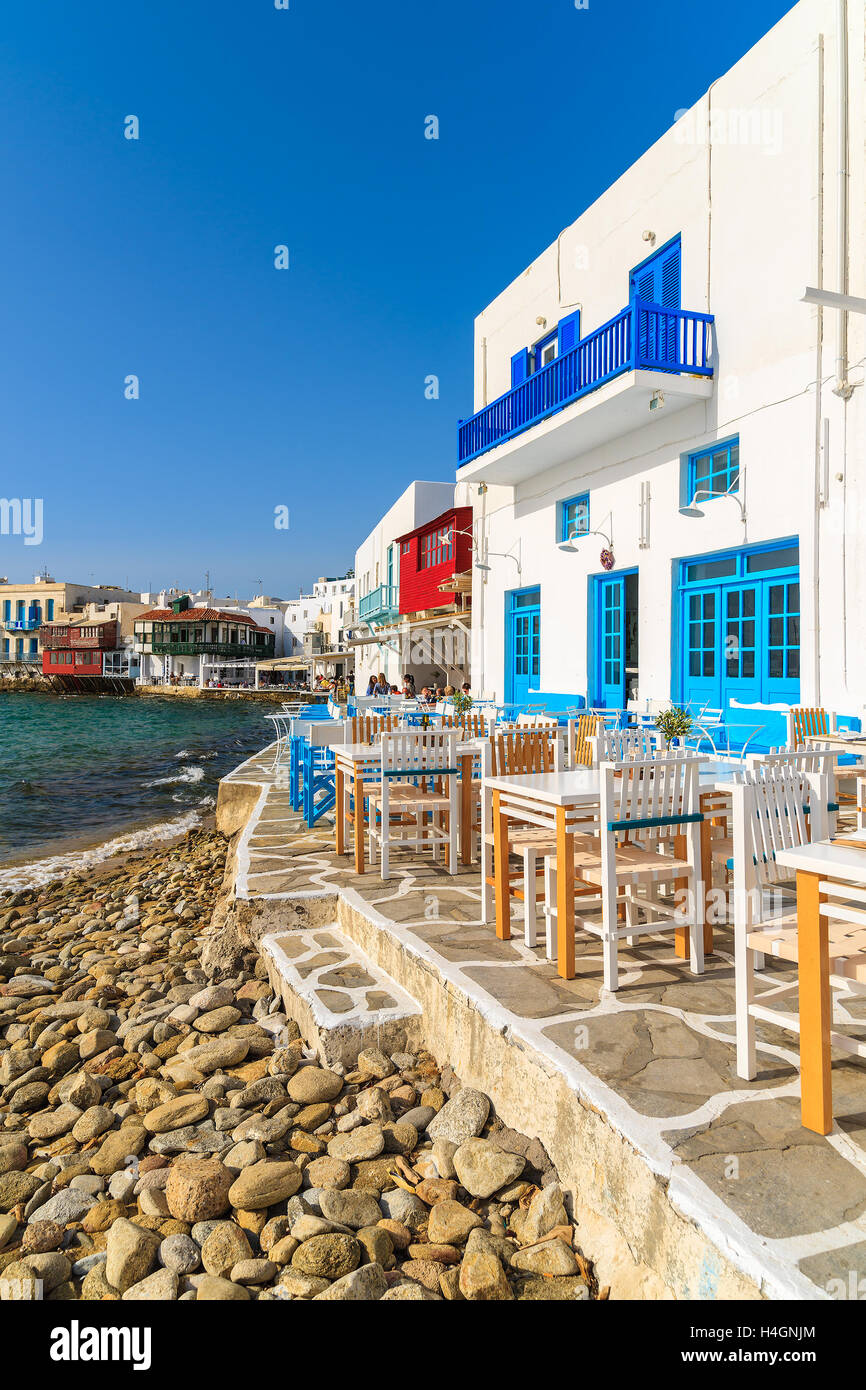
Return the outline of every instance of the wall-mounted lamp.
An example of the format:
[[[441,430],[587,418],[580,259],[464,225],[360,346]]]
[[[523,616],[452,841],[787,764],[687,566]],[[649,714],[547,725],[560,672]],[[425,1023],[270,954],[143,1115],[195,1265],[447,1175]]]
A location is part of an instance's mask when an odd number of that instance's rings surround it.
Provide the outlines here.
[[[655,411],[664,407],[665,403],[665,399],[663,391],[657,389],[653,391],[649,406],[650,411]]]
[[[745,507],[740,497],[729,489],[722,493],[715,493],[705,489],[696,490],[689,504],[679,509],[681,515],[692,518],[702,518],[706,515],[704,510],[696,505],[699,499],[710,500],[718,500],[722,498],[729,498],[735,501],[740,510],[742,523],[746,524],[746,514]]]
[[[613,546],[612,538],[606,533],[597,529],[591,529],[593,530],[583,531],[573,537],[561,542],[557,543],[557,548],[561,551],[571,553],[576,553],[578,548],[575,542],[588,536],[595,535],[599,536],[606,542],[606,546],[611,550]]]
[[[540,315],[536,319],[536,325],[543,328],[547,326],[547,321],[546,317]]]
[[[652,244],[656,241],[656,235],[654,231],[648,230],[644,230],[642,234],[642,241]]]
[[[517,565],[518,577],[522,577],[522,568],[520,560],[513,554],[506,552],[495,552],[487,551],[488,556],[497,556],[501,558],[507,558],[513,561]],[[483,572],[490,572],[492,567],[488,564],[476,559],[474,568]]]

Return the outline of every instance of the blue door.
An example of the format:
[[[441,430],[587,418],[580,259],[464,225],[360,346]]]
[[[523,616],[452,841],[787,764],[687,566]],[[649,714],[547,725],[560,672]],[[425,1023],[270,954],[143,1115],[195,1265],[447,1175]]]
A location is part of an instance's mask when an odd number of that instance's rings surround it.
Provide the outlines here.
[[[540,588],[513,591],[507,595],[506,630],[506,702],[522,704],[530,702],[531,692],[539,691],[540,673]]]
[[[673,695],[697,711],[706,706],[728,709],[734,700],[740,704],[796,704],[800,698],[800,606],[799,557],[796,542],[766,549],[703,557],[680,563],[679,638],[680,661],[679,688]]]
[[[590,683],[590,701],[597,707],[623,710],[638,685],[638,613],[637,608],[638,576],[636,570],[611,576],[595,577],[593,625],[595,637],[593,677]]]

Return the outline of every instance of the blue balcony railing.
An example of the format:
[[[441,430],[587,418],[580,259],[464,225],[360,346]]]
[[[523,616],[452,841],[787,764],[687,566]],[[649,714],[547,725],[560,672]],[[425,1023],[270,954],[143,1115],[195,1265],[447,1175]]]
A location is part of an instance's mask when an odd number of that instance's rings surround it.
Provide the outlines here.
[[[567,406],[626,371],[642,369],[708,377],[713,375],[713,315],[670,308],[636,299],[612,319],[579,341],[574,348],[558,357],[472,417],[458,424],[458,464],[462,465]]]
[[[41,616],[34,615],[23,619],[9,620],[5,620],[3,624],[8,631],[15,632],[28,632],[36,630],[41,626],[42,620]]]
[[[396,615],[398,610],[398,586],[385,584],[372,591],[360,599],[358,609],[360,619],[367,621],[383,621]]]

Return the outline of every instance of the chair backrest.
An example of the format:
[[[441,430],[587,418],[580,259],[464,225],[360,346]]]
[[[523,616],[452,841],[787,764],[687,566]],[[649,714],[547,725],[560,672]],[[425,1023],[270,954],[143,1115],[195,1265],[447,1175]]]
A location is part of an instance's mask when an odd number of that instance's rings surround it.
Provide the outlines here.
[[[397,717],[393,715],[374,714],[355,715],[351,721],[351,743],[372,744],[382,733],[396,728],[398,723]]]
[[[585,713],[569,721],[569,763],[572,768],[583,766],[593,766],[595,754],[595,744],[591,741],[596,736],[599,722],[596,713]]]
[[[457,773],[457,750],[458,734],[452,730],[434,729],[402,729],[383,732],[381,742],[381,760],[383,777],[402,775],[410,776],[434,773]]]
[[[642,760],[656,757],[666,752],[666,743],[660,731],[648,728],[639,727],[612,730],[599,728],[596,735],[599,763],[612,761],[617,762],[635,759]]]
[[[557,769],[559,758],[559,734],[553,729],[528,729],[503,731],[498,727],[492,739],[492,775],[501,776],[553,771]]]
[[[787,766],[801,772],[824,773],[832,774],[835,770],[837,755],[835,750],[823,749],[811,746],[807,750],[805,746],[797,751],[785,750],[772,750],[767,753],[749,754],[746,759],[747,765],[751,767],[767,766],[772,767]]]
[[[534,713],[526,712],[518,714],[516,723],[518,727],[541,728],[558,728],[558,722],[556,717],[541,713]]]
[[[475,738],[487,737],[488,732],[488,721],[483,714],[472,711],[468,711],[462,714],[451,713],[443,716],[441,721],[442,727],[460,729],[466,737]]]
[[[806,737],[827,737],[831,732],[831,721],[826,710],[822,708],[792,707],[790,712],[791,720],[791,733],[790,740],[792,748],[796,751],[804,742]]]
[[[614,834],[618,831],[630,834],[650,834],[653,839],[667,839],[683,833],[690,826],[697,825],[701,818],[699,776],[700,760],[679,755],[660,756],[646,759],[606,760],[600,763],[600,817],[602,834]]]
[[[745,771],[741,780],[731,787],[735,885],[740,889],[750,889],[793,877],[795,872],[777,863],[778,852],[823,838],[826,832],[826,808],[828,797],[828,782],[825,774],[802,771],[795,767],[777,763],[752,766]]]

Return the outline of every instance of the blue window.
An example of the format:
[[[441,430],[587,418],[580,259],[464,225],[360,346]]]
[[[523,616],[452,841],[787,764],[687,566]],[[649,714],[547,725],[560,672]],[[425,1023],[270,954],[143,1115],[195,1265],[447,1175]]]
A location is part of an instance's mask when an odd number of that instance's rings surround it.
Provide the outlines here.
[[[11,620],[11,599],[6,599],[3,603],[3,617],[5,623]]]
[[[559,505],[559,542],[565,542],[577,536],[586,534],[589,529],[589,493],[584,493],[563,501]]]
[[[739,438],[735,437],[689,456],[688,465],[688,489],[690,502],[698,492],[705,499],[738,492],[739,488]]]
[[[38,639],[31,638],[29,642],[29,650],[31,654],[37,653],[38,649]]]
[[[55,599],[47,599],[47,618],[50,622],[54,617]]]

